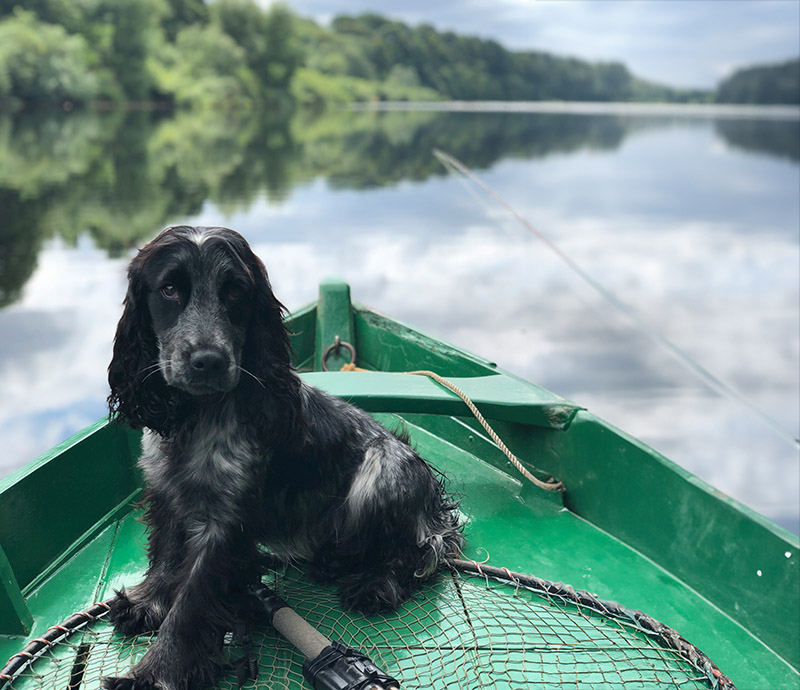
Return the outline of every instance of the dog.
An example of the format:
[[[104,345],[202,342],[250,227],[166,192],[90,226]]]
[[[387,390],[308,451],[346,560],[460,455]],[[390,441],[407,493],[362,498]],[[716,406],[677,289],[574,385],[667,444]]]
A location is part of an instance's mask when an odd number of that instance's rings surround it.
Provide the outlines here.
[[[144,499],[149,565],[142,583],[115,593],[109,617],[117,631],[127,636],[158,629],[156,642],[126,676],[105,678],[106,690],[184,690],[213,684],[220,669],[215,657],[224,634],[247,607],[247,591],[263,574],[264,548],[281,561],[305,564],[312,578],[337,585],[343,607],[369,614],[392,610],[411,597],[421,585],[435,577],[443,560],[459,552],[462,542],[456,502],[445,491],[442,480],[401,435],[389,431],[364,412],[303,382],[291,367],[289,338],[283,319],[285,309],[273,294],[266,269],[241,235],[227,228],[172,226],[142,248],[130,264],[123,314],[117,328],[109,373],[111,417],[143,431],[140,465],[145,481]]]

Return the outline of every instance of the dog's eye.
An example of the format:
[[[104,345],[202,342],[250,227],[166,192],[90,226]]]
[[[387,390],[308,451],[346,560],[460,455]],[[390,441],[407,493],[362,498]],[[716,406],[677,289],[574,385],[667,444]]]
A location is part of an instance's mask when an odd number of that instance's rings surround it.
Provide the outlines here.
[[[227,289],[225,293],[225,298],[231,302],[235,302],[241,299],[244,293],[244,291],[240,288],[231,286]]]
[[[161,294],[166,298],[171,300],[175,300],[179,299],[180,295],[178,290],[174,284],[165,284],[161,289]]]

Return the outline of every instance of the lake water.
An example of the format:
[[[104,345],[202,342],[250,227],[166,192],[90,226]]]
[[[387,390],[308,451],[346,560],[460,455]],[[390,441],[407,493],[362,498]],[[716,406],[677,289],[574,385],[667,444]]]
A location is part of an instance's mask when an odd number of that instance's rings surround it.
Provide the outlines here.
[[[797,533],[800,529],[800,469],[797,446],[800,392],[800,117],[797,110],[773,112],[683,110],[562,112],[551,106],[546,112],[350,112],[255,119],[214,114],[76,113],[0,117],[0,474],[5,475],[105,413],[106,370],[125,286],[124,267],[134,251],[168,223],[224,224],[243,233],[266,263],[277,295],[292,310],[314,299],[320,279],[335,274],[350,281],[354,299],[485,357],[584,406],[657,449],[720,489]],[[457,157],[609,294],[660,335],[654,337],[605,299],[539,238],[473,184],[447,170],[431,152],[435,147]],[[739,401],[710,387],[657,341],[662,336],[786,432],[782,436]]]

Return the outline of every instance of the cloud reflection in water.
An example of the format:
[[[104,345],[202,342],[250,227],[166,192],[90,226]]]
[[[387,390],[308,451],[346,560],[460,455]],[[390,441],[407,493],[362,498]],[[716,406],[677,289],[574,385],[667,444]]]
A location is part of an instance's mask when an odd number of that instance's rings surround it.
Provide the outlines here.
[[[264,196],[233,208],[206,201],[199,213],[170,218],[170,222],[227,225],[245,234],[268,267],[277,294],[292,309],[314,300],[319,280],[334,273],[350,281],[354,298],[409,324],[497,362],[501,366],[573,400],[648,443],[726,493],[800,532],[797,453],[735,403],[714,393],[577,279],[542,243],[495,207],[470,197],[456,178],[438,177],[368,189],[332,188],[324,177],[303,181],[277,202]],[[616,149],[564,150],[539,158],[504,158],[479,174],[588,272],[661,333],[795,434],[800,416],[800,318],[797,186],[800,182],[797,162],[742,151],[721,138],[711,122],[700,121],[634,128]],[[12,465],[32,457],[104,413],[105,373],[124,289],[124,258],[110,260],[85,240],[72,250],[52,240],[39,255],[38,265],[19,302],[0,312],[4,340],[0,348],[0,431]]]

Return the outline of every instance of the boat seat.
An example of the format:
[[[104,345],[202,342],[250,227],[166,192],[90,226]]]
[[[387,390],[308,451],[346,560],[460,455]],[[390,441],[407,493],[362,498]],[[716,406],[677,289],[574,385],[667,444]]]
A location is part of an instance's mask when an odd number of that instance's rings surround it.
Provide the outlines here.
[[[455,416],[471,416],[470,411],[459,397],[427,376],[380,372],[310,372],[300,374],[303,380],[331,394],[341,398],[369,412],[420,413]],[[503,374],[447,378],[467,395],[487,419],[524,424],[562,430],[566,429],[581,407],[528,382]]]

